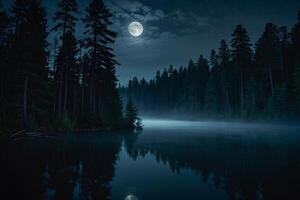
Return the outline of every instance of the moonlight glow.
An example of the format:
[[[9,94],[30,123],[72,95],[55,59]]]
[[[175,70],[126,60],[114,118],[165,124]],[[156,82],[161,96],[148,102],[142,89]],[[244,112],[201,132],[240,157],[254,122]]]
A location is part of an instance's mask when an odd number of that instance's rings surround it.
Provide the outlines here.
[[[127,200],[137,200],[139,199],[135,196],[133,195],[129,195],[124,199]]]
[[[137,22],[134,22],[130,23],[130,24],[128,28],[129,33],[133,36],[135,37],[139,37],[143,32],[143,27],[141,23]]]

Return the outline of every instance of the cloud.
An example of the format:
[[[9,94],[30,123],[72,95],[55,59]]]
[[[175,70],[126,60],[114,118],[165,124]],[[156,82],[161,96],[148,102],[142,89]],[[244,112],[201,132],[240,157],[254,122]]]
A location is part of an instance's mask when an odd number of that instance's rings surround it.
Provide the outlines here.
[[[177,10],[170,12],[166,17],[165,21],[170,25],[169,28],[174,31],[178,35],[183,35],[196,34],[200,34],[208,29],[212,28],[212,26],[209,18],[205,17],[202,17],[192,12],[184,12],[180,10]]]
[[[160,20],[164,17],[164,13],[162,10],[154,9],[137,1],[133,1],[127,0],[117,2],[113,0],[111,2],[112,13],[113,12],[116,19],[123,21],[135,19],[140,21],[144,23],[148,23],[147,22]]]
[[[114,15],[114,19],[115,27],[119,29],[119,37],[128,37],[127,25],[132,21],[136,20],[142,23],[145,27],[145,32],[143,36],[143,40],[140,40],[140,42],[145,42],[157,39],[159,39],[180,36],[184,35],[199,34],[205,30],[211,28],[211,24],[208,18],[199,16],[192,12],[184,12],[178,9],[171,11],[167,13],[160,9],[155,9],[138,1],[132,0],[126,0],[115,2],[117,1],[112,0],[110,7]]]

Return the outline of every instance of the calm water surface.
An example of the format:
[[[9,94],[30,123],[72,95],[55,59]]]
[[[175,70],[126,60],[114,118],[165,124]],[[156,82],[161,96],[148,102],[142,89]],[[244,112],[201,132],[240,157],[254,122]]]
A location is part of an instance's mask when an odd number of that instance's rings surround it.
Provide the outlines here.
[[[65,200],[72,199],[119,200],[128,199],[151,200],[155,199],[162,200],[176,199],[180,200],[191,199],[288,199],[300,199],[300,128],[296,126],[288,126],[261,124],[246,124],[234,122],[193,122],[162,120],[145,120],[145,130],[142,134],[114,133],[99,134],[91,133],[69,134],[56,138],[22,139],[10,141],[1,141],[1,160],[0,169],[1,195],[7,199],[49,199]]]

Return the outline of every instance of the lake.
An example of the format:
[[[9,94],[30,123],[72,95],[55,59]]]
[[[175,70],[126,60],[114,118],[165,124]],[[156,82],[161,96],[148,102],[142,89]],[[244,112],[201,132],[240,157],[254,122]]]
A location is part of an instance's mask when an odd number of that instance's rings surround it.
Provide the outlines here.
[[[145,131],[139,134],[129,133],[66,133],[59,137],[51,138],[20,138],[9,141],[1,140],[1,158],[0,171],[1,191],[2,199],[38,199],[55,200],[82,199],[142,200],[203,199],[208,200],[221,199],[300,199],[300,126],[256,123],[226,122],[215,122],[211,121],[195,122],[167,120],[145,119]]]

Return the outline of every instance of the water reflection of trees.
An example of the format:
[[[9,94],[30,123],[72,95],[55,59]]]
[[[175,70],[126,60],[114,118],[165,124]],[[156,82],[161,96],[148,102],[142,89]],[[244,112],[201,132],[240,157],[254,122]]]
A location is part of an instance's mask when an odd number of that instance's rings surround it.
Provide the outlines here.
[[[300,151],[299,138],[291,137],[246,137],[240,136],[232,137],[226,136],[168,137],[164,138],[161,134],[158,138],[133,135],[116,135],[112,136],[106,135],[93,135],[83,136],[69,135],[57,140],[32,140],[16,142],[1,142],[0,150],[0,173],[1,195],[11,197],[7,199],[74,199],[111,199],[111,188],[110,183],[114,176],[116,164],[123,140],[125,149],[134,161],[139,156],[145,156],[149,153],[155,156],[157,161],[169,166],[175,173],[179,173],[184,169],[192,170],[201,176],[204,182],[212,181],[215,187],[226,191],[230,199],[294,199],[299,196],[298,192],[300,188]]]
[[[88,136],[82,137],[73,135],[67,136],[61,139],[50,141],[33,141],[6,143],[1,144],[1,153],[2,163],[0,168],[1,180],[3,186],[1,195],[11,197],[8,199],[67,199],[96,199],[110,199],[111,193],[110,182],[114,176],[115,166],[122,143],[122,136]]]
[[[145,156],[148,152],[155,156],[157,161],[169,165],[175,174],[184,169],[190,169],[202,176],[203,181],[207,183],[208,179],[213,181],[215,187],[225,190],[230,199],[293,199],[299,195],[298,192],[300,188],[300,150],[299,139],[287,138],[284,136],[281,138],[277,137],[273,138],[241,137],[231,137],[214,136],[210,137],[193,137],[189,138],[181,137],[180,138],[172,137],[162,141],[155,139],[152,141],[148,138],[147,140],[138,142],[134,145],[130,145],[127,150],[132,158],[135,159],[139,156]]]

